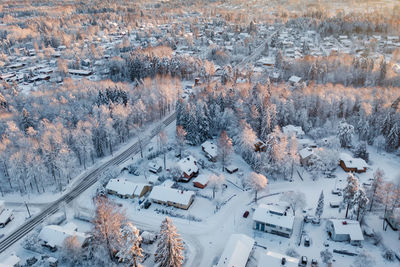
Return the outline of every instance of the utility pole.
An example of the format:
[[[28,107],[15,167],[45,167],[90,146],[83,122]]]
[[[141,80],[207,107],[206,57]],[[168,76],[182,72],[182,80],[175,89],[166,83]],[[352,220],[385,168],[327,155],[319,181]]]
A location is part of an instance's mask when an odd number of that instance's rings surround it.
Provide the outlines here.
[[[31,214],[27,204],[25,200],[24,202],[29,216],[28,218],[32,217],[31,216]]]

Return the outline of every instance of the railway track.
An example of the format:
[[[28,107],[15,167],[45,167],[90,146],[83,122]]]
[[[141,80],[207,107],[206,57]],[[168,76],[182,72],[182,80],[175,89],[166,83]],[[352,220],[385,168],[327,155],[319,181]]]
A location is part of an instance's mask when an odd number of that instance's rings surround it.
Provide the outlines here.
[[[99,180],[100,174],[105,172],[110,167],[117,166],[126,161],[133,155],[137,154],[140,150],[139,142],[135,142],[135,143],[122,152],[100,166],[96,168],[83,177],[80,183],[75,186],[67,193],[49,205],[37,215],[22,225],[0,241],[0,253],[2,253],[11,246],[25,236],[37,226],[42,223],[45,219],[54,214],[55,214],[64,203],[68,204]],[[155,128],[148,137],[143,138],[142,141],[144,145],[149,142],[152,138],[158,134],[160,130],[159,128]],[[176,113],[174,112],[161,123],[165,126],[167,126],[173,122],[176,117]]]

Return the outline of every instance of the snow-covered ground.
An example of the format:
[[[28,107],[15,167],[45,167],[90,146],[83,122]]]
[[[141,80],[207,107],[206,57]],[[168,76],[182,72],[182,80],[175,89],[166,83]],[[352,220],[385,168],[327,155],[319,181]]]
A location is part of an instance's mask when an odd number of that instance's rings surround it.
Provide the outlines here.
[[[139,203],[138,199],[121,199],[112,195],[110,198],[121,205],[129,217],[140,230],[149,230],[158,233],[161,222],[165,217],[165,211],[186,216],[190,215],[195,217],[198,221],[170,216],[185,242],[186,254],[185,266],[211,266],[217,263],[220,256],[229,237],[233,233],[243,233],[255,239],[258,245],[257,251],[263,251],[265,246],[269,250],[285,254],[288,249],[293,249],[301,256],[307,256],[309,260],[316,259],[321,263],[320,252],[325,249],[344,249],[357,253],[366,250],[374,257],[377,266],[397,266],[398,262],[387,262],[382,258],[383,247],[398,248],[400,243],[397,232],[393,232],[389,227],[387,231],[381,230],[382,221],[379,212],[369,214],[366,219],[367,224],[383,236],[382,246],[376,247],[367,237],[360,248],[346,243],[330,241],[324,226],[329,218],[344,218],[346,210],[337,208],[330,208],[329,203],[343,200],[341,196],[335,195],[330,191],[336,187],[345,188],[347,174],[338,166],[334,173],[337,178],[326,178],[321,176],[315,181],[311,180],[311,176],[304,168],[298,168],[303,180],[296,173],[292,182],[280,180],[276,181],[270,179],[267,189],[258,194],[259,198],[258,203],[254,203],[254,192],[242,190],[242,182],[252,171],[239,155],[233,154],[229,162],[239,167],[239,171],[233,174],[224,172],[226,189],[217,191],[215,199],[212,199],[212,188],[199,189],[193,186],[193,180],[187,183],[178,183],[181,188],[194,191],[203,196],[197,195],[188,211],[152,203],[149,209],[143,209]],[[259,203],[274,203],[279,201],[283,193],[288,191],[296,191],[303,192],[306,197],[306,206],[303,212],[297,210],[292,237],[288,238],[278,236],[253,230],[252,214]],[[373,173],[378,167],[386,172],[385,179],[394,181],[400,171],[400,162],[399,158],[387,153],[377,153],[369,146],[370,158],[370,167],[366,173],[357,174],[361,184],[373,177]],[[93,227],[90,223],[81,221],[74,218],[74,211],[78,206],[94,210],[92,200],[100,181],[81,196],[66,208],[67,221],[71,221],[78,225],[79,231],[88,231]],[[311,238],[311,247],[305,247],[302,239],[299,246],[300,225],[305,214],[314,215],[318,199],[322,190],[325,196],[324,209],[320,226],[305,222],[303,231]],[[139,176],[132,175],[125,171],[119,176],[138,183],[146,183],[149,174],[148,167],[149,159],[142,160],[138,154],[120,166],[121,169],[133,163],[139,166]],[[221,163],[212,163],[208,161],[199,147],[188,147],[185,152],[205,162],[205,168],[200,168],[199,175],[221,174]],[[333,253],[334,266],[350,266],[356,257]],[[26,213],[22,205],[15,203],[19,210],[15,221],[0,231],[10,231],[24,220]],[[21,258],[31,257],[34,253],[25,251],[17,243],[8,252],[15,251]],[[152,255],[144,262],[144,266],[153,266],[155,245],[146,245],[146,251]],[[167,169],[174,165],[179,159],[175,157],[175,151],[167,152],[166,161]],[[145,155],[157,149],[157,138],[153,138],[145,150]],[[172,123],[166,130],[168,136],[172,143],[174,136],[175,127]],[[216,204],[228,201],[217,211]],[[161,156],[155,159],[163,167],[163,161]],[[245,211],[251,212],[247,219],[242,217]],[[248,265],[252,266],[257,263],[251,260]],[[32,211],[37,208],[32,204]],[[154,147],[152,151],[148,151],[150,147]],[[39,204],[40,198],[35,199]]]

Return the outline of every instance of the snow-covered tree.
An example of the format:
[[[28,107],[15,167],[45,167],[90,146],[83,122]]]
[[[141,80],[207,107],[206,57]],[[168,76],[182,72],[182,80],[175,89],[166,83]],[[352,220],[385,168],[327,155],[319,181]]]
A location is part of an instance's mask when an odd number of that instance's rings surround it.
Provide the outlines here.
[[[360,253],[358,255],[355,259],[353,264],[352,267],[371,267],[376,266],[375,260],[371,254],[364,250]]]
[[[297,209],[303,209],[306,205],[306,198],[304,193],[303,192],[295,191],[288,191],[284,193],[283,194],[280,199],[285,202],[287,202],[290,206],[293,212],[293,215],[295,215]]]
[[[120,231],[121,233],[121,238],[119,250],[116,255],[119,259],[119,261],[128,264],[128,266],[132,266],[137,267],[138,265],[138,259],[143,258],[143,250],[141,247],[141,243],[142,239],[140,236],[139,231],[132,223],[128,222],[122,226]]]
[[[384,183],[383,179],[384,175],[384,171],[378,168],[374,173],[374,179],[371,185],[371,186],[367,192],[367,195],[370,200],[370,204],[369,211],[371,211],[373,207],[375,200],[379,200],[381,197],[382,191],[382,187]]]
[[[352,143],[352,138],[354,134],[354,126],[353,126],[349,124],[344,121],[341,121],[338,126],[337,135],[340,141],[341,146],[344,147],[350,147]]]
[[[315,217],[316,215],[319,219],[320,218],[323,212],[324,208],[324,195],[322,190],[318,201],[317,207],[315,213]]]
[[[258,173],[252,172],[251,172],[248,179],[249,179],[248,182],[250,186],[253,190],[255,194],[255,198],[254,199],[255,203],[257,203],[257,193],[260,191],[265,189],[267,185],[268,181],[266,177],[263,175]]]
[[[367,150],[367,144],[364,142],[360,142],[356,147],[353,154],[355,158],[361,158],[368,162],[369,158],[369,154]]]
[[[329,249],[326,249],[322,251],[321,250],[320,254],[322,261],[322,262],[327,264],[332,262],[333,255],[332,252],[329,251]]]
[[[166,217],[162,223],[160,232],[159,236],[159,240],[155,254],[155,261],[159,267],[178,267],[182,266],[184,258],[183,251],[184,253],[184,248],[182,240],[177,232],[176,228],[173,224],[170,218]]]
[[[346,205],[347,203],[346,213],[345,217],[347,218],[349,209],[350,208],[353,206],[354,202],[354,198],[359,189],[358,179],[351,173],[348,173],[347,181],[347,185],[346,186],[343,190],[343,201]]]
[[[354,197],[354,205],[356,206],[357,220],[359,220],[361,214],[361,217],[365,212],[367,208],[367,203],[368,205],[369,200],[366,193],[363,188],[359,187],[359,188]]]
[[[208,185],[209,186],[212,188],[213,192],[213,200],[215,197],[215,193],[219,190],[220,190],[222,186],[225,181],[225,179],[223,175],[222,174],[218,175],[214,174],[211,174],[209,178]]]
[[[102,246],[105,247],[109,257],[112,261],[116,252],[119,249],[121,232],[120,233],[121,226],[125,223],[126,219],[126,215],[120,210],[116,204],[106,198],[102,197],[98,197],[96,200],[96,210],[95,217],[93,221],[94,224],[93,235],[95,242],[98,246]]]
[[[72,237],[67,237],[64,241],[61,252],[62,258],[63,261],[67,262],[72,266],[77,266],[80,261],[83,254],[81,244],[78,240],[76,236],[70,236]]]
[[[221,161],[222,165],[222,171],[224,171],[226,163],[229,159],[229,156],[232,154],[233,150],[232,146],[232,142],[231,138],[229,138],[225,130],[221,134],[220,138],[218,140],[218,156]]]

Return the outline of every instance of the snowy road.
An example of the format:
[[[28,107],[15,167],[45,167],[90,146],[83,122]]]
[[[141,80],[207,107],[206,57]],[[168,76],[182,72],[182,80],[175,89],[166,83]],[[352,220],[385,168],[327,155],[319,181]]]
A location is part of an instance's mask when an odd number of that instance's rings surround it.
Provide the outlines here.
[[[0,253],[2,253],[8,248],[24,237],[37,226],[43,222],[47,218],[53,214],[55,214],[64,203],[69,203],[97,182],[101,174],[105,172],[110,167],[119,165],[131,157],[131,156],[140,152],[139,142],[135,142],[135,143],[123,151],[92,170],[85,176],[70,190],[57,200],[50,204],[34,217],[22,225],[0,241]],[[174,112],[162,122],[166,126],[170,124],[175,120],[176,114]],[[159,132],[159,128],[154,128],[151,132],[150,136],[141,141],[145,144]]]

